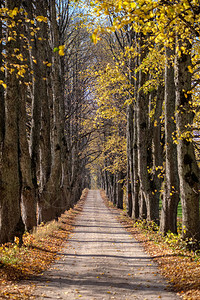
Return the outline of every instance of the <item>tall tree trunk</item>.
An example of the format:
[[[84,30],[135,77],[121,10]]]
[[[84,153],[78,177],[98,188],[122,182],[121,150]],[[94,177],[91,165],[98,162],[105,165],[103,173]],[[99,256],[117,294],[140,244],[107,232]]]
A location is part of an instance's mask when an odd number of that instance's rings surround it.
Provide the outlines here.
[[[130,167],[128,159],[127,162],[127,213],[130,218],[132,215],[132,205],[133,207],[132,203],[133,205],[132,200],[132,191],[131,186],[130,171]]]
[[[159,204],[156,198],[153,197],[150,181],[150,177],[148,173],[148,154],[150,141],[149,143],[148,119],[148,103],[149,105],[148,96],[144,92],[142,88],[147,79],[147,74],[141,70],[139,72],[139,81],[137,101],[137,110],[138,114],[137,116],[138,136],[137,140],[138,142],[138,168],[139,174],[141,195],[143,194],[146,202],[147,212],[147,221],[154,221],[158,222],[159,218]],[[145,50],[142,48],[144,36],[140,36],[140,65],[142,64],[143,60],[146,56]]]
[[[4,94],[4,89],[2,85],[0,85],[0,161],[2,156],[1,154],[2,146],[2,144],[4,139],[5,129],[5,111]],[[3,43],[0,43],[0,67],[4,67],[2,66],[3,58],[3,54],[2,56],[3,50]],[[0,20],[0,39],[1,41],[3,37],[2,28],[2,20]],[[2,80],[4,82],[5,79],[4,72],[0,71],[0,80]],[[0,1],[0,9],[2,6],[2,1]]]
[[[137,126],[137,113],[136,104],[135,102],[134,117],[133,115],[134,123],[134,127],[133,134],[134,132],[133,139],[133,172],[131,173],[132,197],[132,203],[133,201],[132,210],[132,218],[136,220],[137,219],[140,217],[139,209],[140,205],[140,199],[139,195],[140,187],[139,177],[138,170],[138,152],[137,137],[138,133]],[[143,217],[145,217],[144,211],[142,214]]]
[[[127,212],[130,218],[132,215],[132,193],[131,186],[132,188],[131,181],[131,177],[133,180],[132,172],[133,174],[133,110],[132,105],[129,105],[127,109],[127,201],[128,206],[127,208]]]
[[[61,193],[62,173],[61,152],[62,154],[61,127],[61,112],[60,107],[62,99],[62,87],[60,77],[60,60],[58,52],[54,52],[53,57],[52,75],[53,91],[53,122],[52,143],[53,141],[52,150],[52,163],[51,174],[48,181],[46,185],[46,191],[41,195],[39,203],[39,207],[40,221],[48,221],[59,216],[62,210],[61,205],[62,207],[61,201],[62,197]],[[53,48],[58,47],[59,45],[59,34],[57,20],[56,11],[55,0],[50,0],[51,13],[51,29]]]
[[[40,143],[40,194],[44,190],[47,182],[50,176],[51,170],[51,144],[50,135],[51,131],[50,120],[50,97],[51,97],[48,93],[48,85],[51,81],[50,74],[51,70],[51,66],[47,67],[47,61],[50,65],[52,62],[50,51],[50,46],[48,42],[48,26],[46,22],[41,22],[40,27],[38,34],[38,39],[40,36],[40,40],[38,42],[38,55],[40,67],[41,85],[40,89],[41,105],[41,120]],[[36,4],[36,11],[37,15],[41,15],[47,17],[48,4],[46,0],[39,0]],[[46,64],[43,63],[46,62]]]
[[[27,138],[26,127],[26,86],[21,85],[21,99],[19,105],[19,149],[20,175],[21,173],[21,202],[22,216],[23,222],[27,231],[30,231],[33,227],[37,225],[36,214],[36,193],[35,188],[32,181],[33,176],[32,178],[31,160],[29,152],[29,147]]]
[[[139,193],[139,218],[140,220],[144,220],[147,219],[147,210],[146,201],[144,195],[144,194],[140,188]]]
[[[127,108],[127,113],[126,111],[127,119],[126,135],[127,141],[127,202],[128,206],[127,208],[127,212],[130,218],[132,216],[133,204],[133,188],[134,180],[133,159],[133,131],[134,127],[133,122],[133,103],[130,103]],[[129,79],[130,85],[134,87],[134,76],[133,78],[134,70],[134,61],[132,57],[130,57],[129,60]],[[134,32],[132,28],[131,28],[127,34],[129,46],[130,48],[133,44],[134,40]],[[130,100],[135,101],[134,96],[132,90],[130,89],[129,97],[133,99]]]
[[[31,92],[32,102],[31,123],[30,142],[31,164],[33,178],[33,182],[36,189],[38,188],[38,184],[39,178],[38,176],[39,172],[39,144],[40,140],[41,118],[41,97],[40,93],[42,88],[43,79],[41,75],[41,66],[39,52],[39,41],[36,37],[31,35],[32,29],[34,25],[29,22],[26,27],[28,36],[30,43],[29,51],[30,59],[30,64],[33,72],[32,81],[32,94]],[[34,20],[35,8],[33,2],[34,1],[24,0],[23,5],[27,13],[27,17],[31,20]],[[37,24],[39,28],[39,26],[41,25]]]
[[[185,40],[184,43],[187,53],[181,52],[181,56],[176,52],[175,67],[175,76],[176,98],[176,119],[178,139],[177,151],[178,155],[178,170],[180,182],[180,192],[182,207],[182,214],[183,236],[184,239],[193,239],[200,240],[200,230],[199,207],[199,169],[196,161],[192,139],[187,134],[187,130],[192,123],[194,115],[192,111],[191,102],[192,102],[191,87],[191,74],[188,68],[191,64],[191,56],[192,46],[188,40]],[[177,36],[177,45],[180,49],[182,45]]]
[[[166,48],[165,51],[166,55],[165,76],[165,140],[166,158],[164,190],[161,214],[160,231],[165,234],[170,231],[177,234],[177,208],[179,201],[179,181],[178,174],[177,151],[177,147],[173,140],[173,136],[176,130],[175,119],[175,99],[176,101],[175,92],[174,69],[170,61],[175,53],[170,48]]]
[[[134,84],[134,93],[133,114],[133,168],[131,174],[131,179],[132,199],[132,218],[135,220],[139,218],[139,217],[144,218],[142,217],[146,218],[146,206],[145,208],[145,212],[142,208],[142,212],[140,215],[140,192],[139,194],[140,188],[139,174],[138,167],[138,117],[137,100],[138,92],[139,76],[139,72],[135,72],[134,77],[134,81],[133,83],[133,78],[131,75],[132,81],[133,86]],[[138,66],[138,59],[139,59],[136,55],[134,67],[137,68]],[[138,46],[137,41],[137,34],[135,34],[135,47],[137,47]]]
[[[152,152],[150,157],[149,158],[149,164],[152,168],[152,175],[151,182],[152,190],[154,198],[154,203],[156,203],[157,207],[157,215],[159,215],[159,210],[160,192],[163,179],[163,148],[161,138],[161,132],[162,128],[161,124],[161,120],[160,118],[162,114],[164,97],[164,87],[160,84],[159,83],[156,93],[152,95],[156,101],[155,107],[155,111],[150,129],[152,132]],[[152,130],[151,128],[152,125]]]
[[[16,62],[16,58],[13,57],[14,49],[20,49],[19,40],[17,36],[16,39],[8,41],[7,39],[6,48],[7,61],[6,80],[7,88],[5,96],[5,135],[2,152],[2,172],[0,190],[1,195],[0,200],[0,241],[1,243],[9,241],[16,235],[22,235],[24,228],[22,223],[20,205],[21,185],[19,158],[19,110],[20,96],[19,81],[17,78],[17,69],[10,73],[10,70]],[[6,7],[10,10],[14,9],[15,7],[20,8],[21,2],[20,0],[14,2],[10,0],[6,0]],[[13,29],[7,26],[7,38],[10,37]],[[19,33],[18,25],[16,25],[15,31]],[[8,17],[7,25],[11,22]],[[15,19],[19,18],[18,13]]]
[[[117,185],[116,183],[117,189],[117,208],[123,209],[123,183],[122,181],[124,177],[122,172],[119,172],[117,175]]]

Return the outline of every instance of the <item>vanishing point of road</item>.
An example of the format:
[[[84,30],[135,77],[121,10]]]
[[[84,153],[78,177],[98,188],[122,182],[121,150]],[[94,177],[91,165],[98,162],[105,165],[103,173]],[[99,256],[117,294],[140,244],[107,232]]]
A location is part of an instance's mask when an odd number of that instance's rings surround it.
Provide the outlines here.
[[[148,255],[144,251],[141,246],[122,226],[117,220],[114,215],[104,204],[99,192],[95,190],[90,190],[87,197],[83,210],[76,220],[75,228],[69,239],[64,246],[56,261],[49,270],[44,273],[36,282],[35,299],[67,299],[72,300],[76,299],[93,300],[99,299],[104,300],[116,299],[119,300],[132,300],[136,299],[143,300],[152,299],[173,300],[180,299],[175,293],[169,289],[167,281],[160,275],[157,266]]]

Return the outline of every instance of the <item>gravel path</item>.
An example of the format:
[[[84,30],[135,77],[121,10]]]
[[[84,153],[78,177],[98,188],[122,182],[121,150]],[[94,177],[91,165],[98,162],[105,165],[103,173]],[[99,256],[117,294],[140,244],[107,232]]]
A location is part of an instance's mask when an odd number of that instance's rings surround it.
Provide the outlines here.
[[[132,238],[118,222],[110,211],[106,208],[98,191],[90,190],[81,215],[77,216],[75,229],[59,256],[55,264],[46,272],[35,281],[37,287],[35,291],[36,299],[71,299],[83,299],[92,300],[99,299],[103,300],[112,299],[128,300],[137,299],[143,300],[148,299],[163,299],[177,300],[181,298],[167,288],[167,282],[160,276],[156,265],[146,253],[142,249],[139,243]]]

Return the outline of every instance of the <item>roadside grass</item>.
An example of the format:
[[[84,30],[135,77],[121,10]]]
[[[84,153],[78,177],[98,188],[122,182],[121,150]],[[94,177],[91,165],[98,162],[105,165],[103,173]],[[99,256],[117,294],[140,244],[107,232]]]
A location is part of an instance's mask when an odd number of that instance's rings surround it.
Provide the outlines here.
[[[178,218],[182,218],[182,210],[181,201],[179,201],[177,209],[177,216]],[[162,201],[160,200],[159,204],[159,208],[161,212],[162,205]]]
[[[0,245],[0,299],[34,299],[32,292],[34,288],[30,281],[32,276],[41,275],[50,265],[56,258],[56,255],[63,243],[66,242],[69,235],[73,229],[75,218],[82,210],[88,191],[85,188],[80,199],[73,209],[67,211],[56,221],[49,222],[46,224],[42,224],[35,228],[32,233],[25,233],[23,237],[23,243],[22,247],[19,247],[19,239],[16,237],[14,243],[9,243]],[[22,283],[22,280],[28,280],[26,283]]]
[[[168,281],[170,286],[172,285],[175,291],[185,300],[200,300],[200,251],[189,251],[187,248],[186,242],[181,239],[181,223],[179,217],[178,226],[178,236],[169,232],[165,237],[160,234],[157,225],[153,223],[147,225],[147,222],[143,221],[134,222],[131,218],[127,216],[126,212],[116,208],[108,199],[104,191],[101,191],[101,195],[107,207],[108,207],[112,210],[118,211],[117,218],[122,223],[125,228],[136,240],[140,242],[144,248],[157,263],[161,273]],[[179,206],[179,216],[181,216],[181,209]]]
[[[181,201],[179,201],[177,209],[177,216],[178,218],[182,218],[182,210]],[[161,199],[159,205],[161,211],[162,203],[162,202]],[[200,207],[200,202],[199,204],[199,209]]]

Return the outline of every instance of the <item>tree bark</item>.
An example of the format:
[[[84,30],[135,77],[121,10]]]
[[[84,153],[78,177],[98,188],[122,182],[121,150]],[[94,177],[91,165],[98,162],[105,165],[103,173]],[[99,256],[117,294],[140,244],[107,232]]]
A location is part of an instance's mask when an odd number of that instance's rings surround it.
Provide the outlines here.
[[[122,181],[124,177],[122,172],[119,172],[117,175],[117,185],[116,183],[117,189],[117,208],[123,209],[123,183]]]
[[[19,40],[17,36],[16,39],[8,41],[7,39],[6,48],[7,60],[6,81],[7,87],[5,97],[5,135],[2,152],[2,171],[0,187],[1,194],[0,203],[0,242],[3,243],[12,240],[16,234],[17,235],[21,236],[24,230],[21,217],[20,203],[21,189],[20,179],[19,150],[19,110],[20,96],[19,81],[17,78],[17,72],[16,68],[13,72],[9,71],[16,62],[16,58],[12,56],[15,48],[20,49]],[[6,7],[10,10],[14,9],[14,7],[20,8],[21,1],[16,1],[6,0]],[[12,29],[7,26],[7,37],[12,36]],[[19,25],[16,25],[15,31],[19,33]],[[19,18],[18,14],[15,19]],[[10,22],[8,18],[8,26]]]
[[[40,194],[44,190],[47,182],[50,176],[52,160],[51,159],[51,138],[50,133],[51,135],[50,112],[50,100],[51,96],[48,92],[48,86],[51,82],[51,78],[50,75],[52,68],[43,63],[45,61],[51,64],[52,62],[50,51],[50,46],[48,40],[49,36],[48,35],[48,26],[46,22],[41,22],[40,26],[40,30],[37,36],[41,38],[38,42],[38,55],[40,66],[41,85],[40,89],[41,105],[41,119],[40,142],[39,144],[40,148]],[[41,15],[47,17],[48,4],[47,1],[39,0],[36,4],[36,11],[37,15]]]
[[[153,196],[150,181],[150,177],[148,173],[148,156],[149,146],[151,141],[149,141],[148,118],[148,107],[149,103],[148,99],[148,95],[145,94],[142,88],[147,79],[147,74],[141,70],[139,72],[139,81],[137,101],[137,118],[138,136],[137,140],[138,152],[138,169],[140,184],[140,192],[142,196],[142,193],[146,202],[147,214],[147,221],[154,221],[158,222],[159,218],[159,204],[156,198]],[[142,64],[143,60],[146,56],[145,50],[142,48],[144,36],[140,36],[140,65]]]
[[[188,40],[183,41],[187,47],[186,49],[187,53],[181,52],[181,56],[176,52],[175,67],[175,76],[176,98],[176,120],[178,139],[177,151],[178,155],[178,169],[180,184],[180,194],[182,206],[182,223],[183,229],[182,233],[184,239],[200,240],[200,231],[199,208],[199,169],[196,161],[192,139],[187,134],[188,126],[192,124],[194,115],[191,107],[192,97],[190,92],[191,90],[191,74],[188,68],[191,64],[191,52],[192,46]],[[181,47],[181,44],[177,37],[176,46]]]
[[[165,174],[164,191],[162,203],[160,230],[164,235],[169,231],[173,233],[177,233],[177,208],[179,201],[179,181],[178,174],[177,151],[177,147],[173,140],[173,136],[176,130],[175,117],[175,103],[176,99],[175,94],[174,69],[170,61],[175,53],[173,49],[167,48],[165,50],[166,59],[165,72],[165,139],[166,159]]]
[[[21,201],[22,219],[26,230],[29,231],[33,229],[33,227],[37,225],[36,214],[36,191],[32,181],[33,176],[32,178],[31,160],[29,152],[29,147],[27,138],[26,127],[26,87],[21,84],[20,88],[21,96],[19,107],[19,155],[20,168],[21,186]]]
[[[62,168],[61,157],[62,153],[61,128],[61,112],[60,108],[62,99],[62,87],[60,77],[60,60],[58,52],[54,52],[53,57],[52,77],[53,89],[53,122],[52,143],[53,141],[52,150],[52,164],[51,173],[48,181],[46,185],[46,191],[41,195],[39,203],[39,221],[48,221],[58,217],[62,210],[62,191],[61,187],[62,179]],[[51,29],[52,41],[53,47],[59,47],[59,34],[57,21],[56,12],[55,0],[51,0],[51,13]]]
[[[130,218],[132,216],[133,206],[133,198],[134,194],[133,192],[134,180],[133,159],[133,142],[134,126],[133,121],[134,123],[133,116],[133,102],[132,103],[128,104],[126,115],[127,115],[127,125],[126,129],[127,147],[127,202],[128,206],[127,208],[127,212]],[[129,81],[131,86],[134,87],[134,76],[133,78],[134,70],[134,61],[132,57],[130,57],[129,60]],[[135,35],[133,30],[132,28],[127,32],[129,48],[133,45],[134,39],[134,35]],[[129,96],[131,99],[133,101],[135,100],[134,97],[132,90],[130,88]]]
[[[138,115],[137,102],[138,92],[139,76],[139,72],[135,71],[134,78],[134,93],[133,114],[133,168],[131,174],[131,179],[132,199],[132,217],[135,221],[136,220],[140,217],[146,217],[145,213],[144,213],[142,208],[142,212],[140,215],[140,192],[139,194],[140,188],[139,174],[138,167]],[[138,59],[139,59],[136,55],[135,62],[135,68],[139,67],[138,66]],[[137,36],[135,33],[135,48],[137,45]]]
[[[32,103],[31,120],[30,143],[31,164],[33,180],[33,183],[36,189],[38,188],[40,166],[39,161],[39,155],[40,151],[39,146],[40,140],[41,118],[41,94],[40,94],[43,89],[43,81],[41,69],[43,61],[41,65],[40,54],[39,41],[36,36],[31,35],[34,25],[28,22],[26,26],[27,33],[30,44],[29,51],[30,61],[30,65],[33,72],[32,81],[32,89],[31,93]],[[27,12],[27,16],[30,20],[34,20],[34,15],[36,12],[36,8],[38,5],[38,1],[35,8],[33,2],[29,0],[24,0],[23,3],[24,8]],[[41,24],[37,24],[39,28]]]
[[[2,146],[2,144],[4,139],[5,131],[5,111],[4,94],[4,89],[2,85],[0,85],[0,161],[2,156],[1,154]],[[3,54],[3,46],[1,42],[0,44],[0,67],[2,67],[3,57],[2,52]],[[2,20],[0,20],[0,39],[1,41],[3,37],[2,26]],[[3,73],[1,70],[0,75],[0,80],[4,81],[5,79],[4,71]],[[2,6],[2,1],[0,1],[0,9]]]
[[[199,209],[199,169],[196,161],[193,144],[192,140],[187,135],[188,125],[192,124],[194,115],[191,108],[192,97],[190,92],[191,88],[191,74],[187,66],[191,66],[191,48],[192,46],[189,41],[184,41],[187,46],[186,50],[190,53],[181,53],[181,57],[176,53],[175,66],[175,76],[176,98],[176,120],[178,139],[177,151],[178,153],[178,169],[180,184],[180,192],[182,208],[182,215],[183,237],[185,239],[193,239],[200,240],[200,232]],[[177,40],[177,44],[180,48],[181,43]]]

